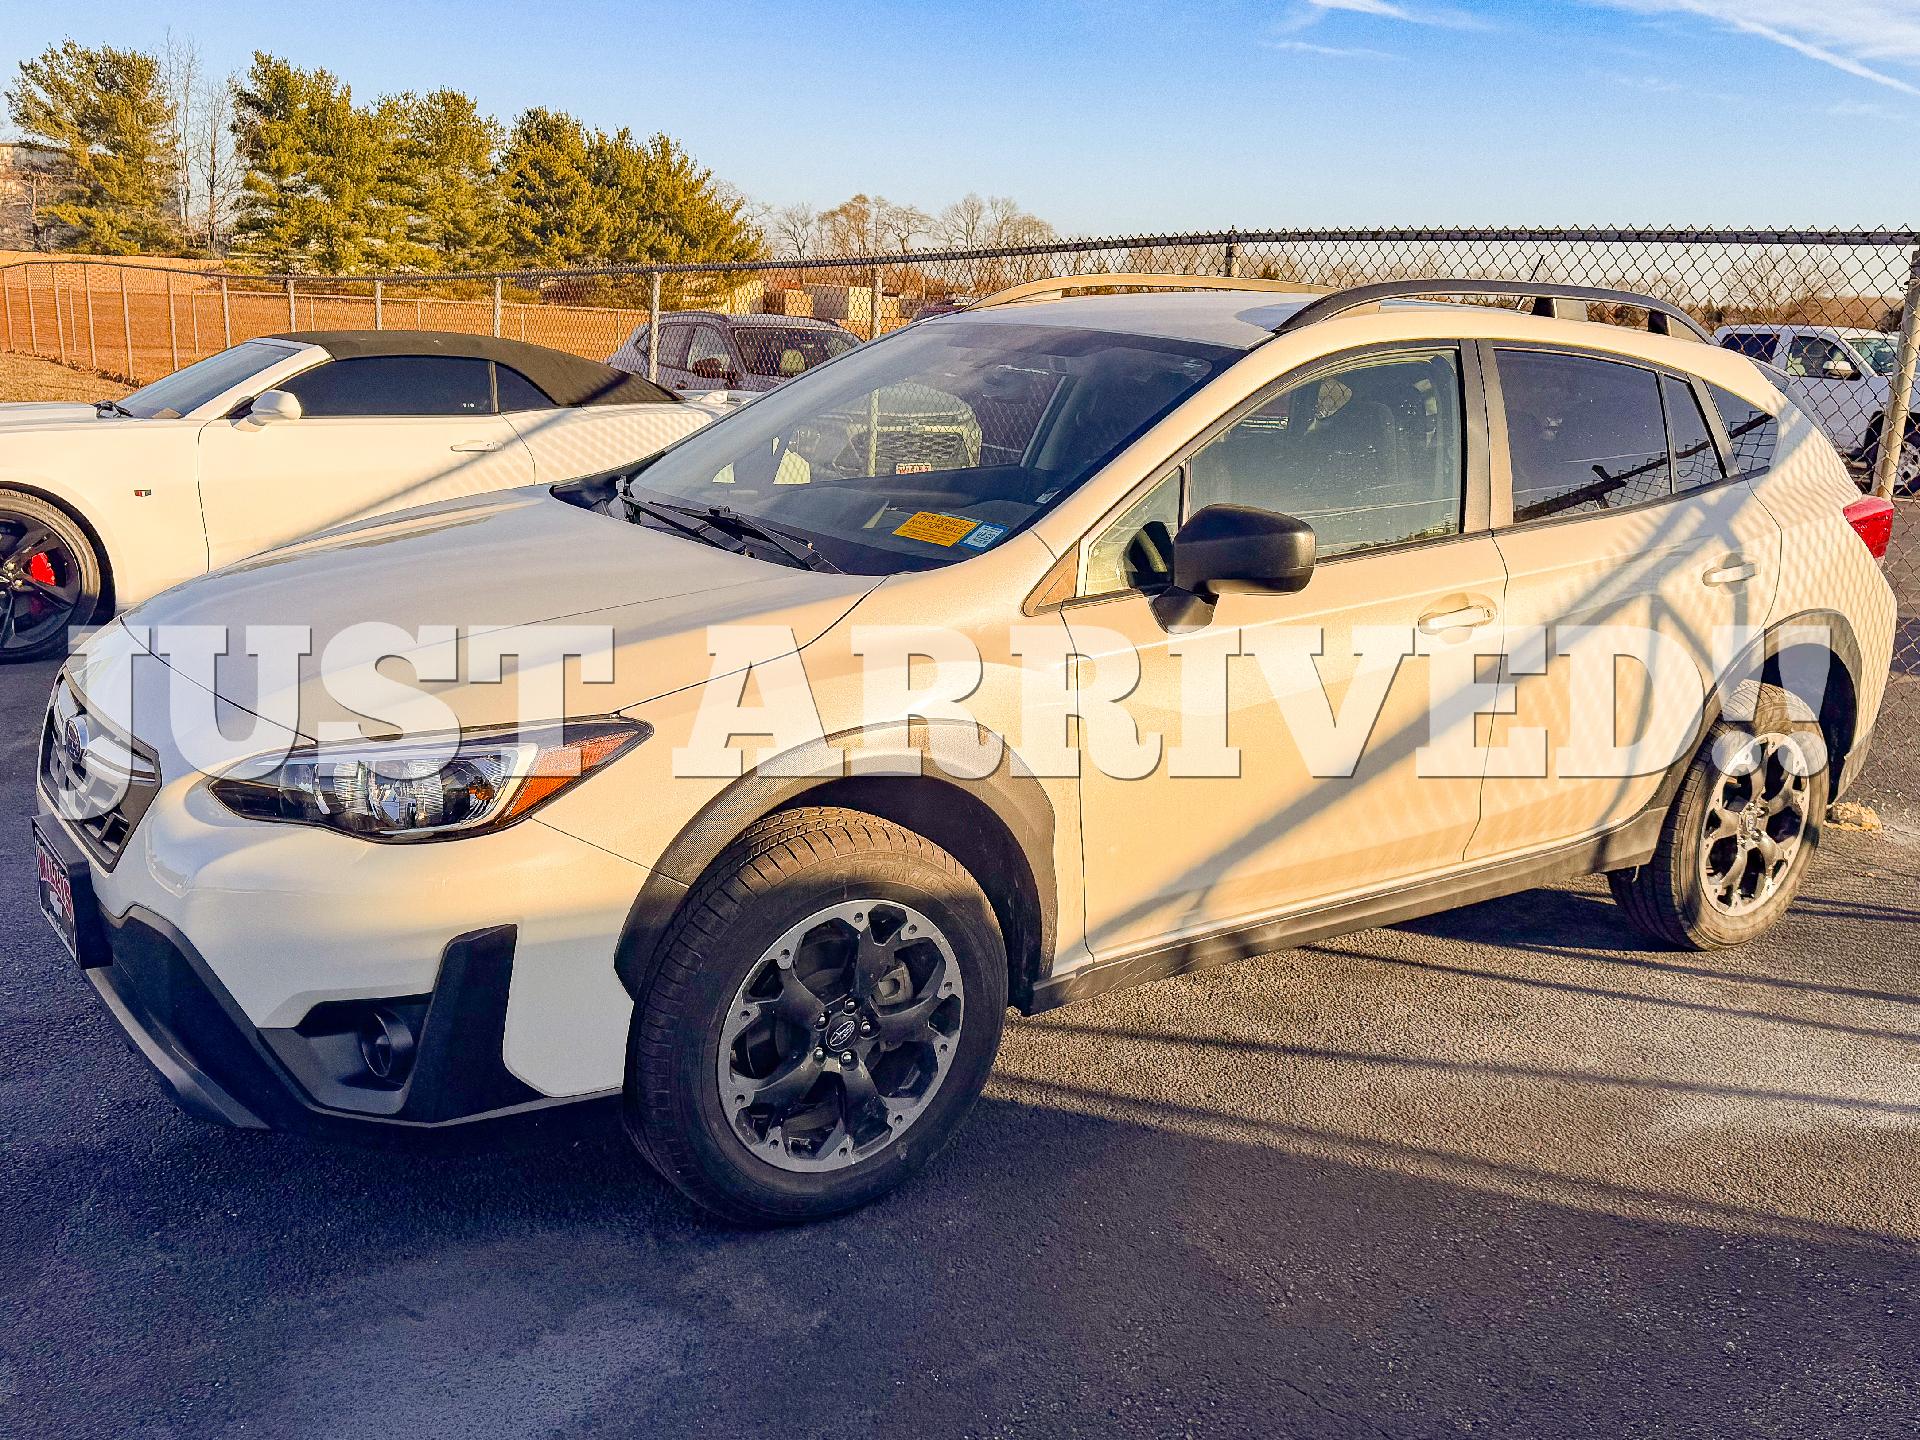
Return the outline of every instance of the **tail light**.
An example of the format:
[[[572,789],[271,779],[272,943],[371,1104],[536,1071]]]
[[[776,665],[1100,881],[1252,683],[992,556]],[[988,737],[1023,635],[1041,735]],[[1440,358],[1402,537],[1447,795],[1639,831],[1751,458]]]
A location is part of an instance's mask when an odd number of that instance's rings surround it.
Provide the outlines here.
[[[1846,519],[1877,561],[1885,558],[1891,539],[1895,510],[1891,501],[1875,496],[1867,496],[1847,506],[1843,513]]]

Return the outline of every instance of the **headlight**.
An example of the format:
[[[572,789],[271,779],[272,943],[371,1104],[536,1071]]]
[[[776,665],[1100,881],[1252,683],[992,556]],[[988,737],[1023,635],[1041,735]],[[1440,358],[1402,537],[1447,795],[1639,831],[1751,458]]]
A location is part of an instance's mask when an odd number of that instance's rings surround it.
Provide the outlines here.
[[[519,730],[480,730],[386,742],[362,741],[294,750],[275,768],[254,778],[229,773],[210,782],[210,790],[231,812],[252,819],[322,826],[371,840],[407,842],[448,838],[505,827],[643,740],[651,731],[642,723],[611,718]]]

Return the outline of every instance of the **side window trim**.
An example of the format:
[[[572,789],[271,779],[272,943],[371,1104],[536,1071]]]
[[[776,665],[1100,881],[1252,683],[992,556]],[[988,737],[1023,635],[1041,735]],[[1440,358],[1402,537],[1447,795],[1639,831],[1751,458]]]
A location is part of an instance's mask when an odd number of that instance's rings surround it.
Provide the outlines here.
[[[1075,590],[1086,567],[1091,546],[1114,522],[1166,480],[1177,475],[1181,491],[1179,513],[1182,523],[1191,516],[1190,463],[1193,456],[1286,390],[1356,361],[1398,353],[1449,350],[1458,356],[1462,392],[1463,470],[1462,524],[1458,533],[1385,545],[1322,560],[1320,564],[1334,564],[1445,544],[1483,534],[1495,528],[1494,447],[1504,456],[1504,432],[1492,426],[1498,378],[1482,353],[1487,343],[1440,336],[1430,341],[1396,340],[1371,344],[1320,356],[1278,376],[1177,447],[1171,456],[1120,498],[1085,531],[1067,553],[1074,557]],[[1067,597],[1062,606],[1099,602],[1148,592],[1131,589]]]
[[[1529,350],[1622,364],[1648,371],[1658,377],[1671,377],[1686,385],[1693,393],[1720,453],[1723,479],[1682,491],[1675,489],[1673,437],[1663,384],[1659,389],[1668,446],[1669,493],[1600,513],[1622,514],[1695,496],[1763,472],[1756,470],[1738,472],[1733,462],[1731,444],[1718,409],[1699,377],[1652,362],[1601,351],[1529,341],[1481,341],[1485,356],[1490,434],[1496,465],[1494,495],[1494,531],[1549,525],[1594,518],[1594,512],[1578,512],[1516,522],[1512,517],[1512,461],[1506,442],[1505,406],[1494,350]]]

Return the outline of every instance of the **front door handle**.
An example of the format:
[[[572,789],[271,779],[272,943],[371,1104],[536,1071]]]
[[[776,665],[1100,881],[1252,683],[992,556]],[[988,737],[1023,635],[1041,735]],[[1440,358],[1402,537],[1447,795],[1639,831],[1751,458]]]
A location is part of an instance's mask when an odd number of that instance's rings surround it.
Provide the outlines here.
[[[1430,613],[1421,616],[1418,622],[1419,629],[1426,634],[1435,634],[1449,630],[1481,627],[1494,619],[1494,609],[1484,605],[1476,604],[1450,611]]]
[[[1758,565],[1749,560],[1710,569],[1702,575],[1702,582],[1707,585],[1725,587],[1742,584],[1758,575]]]
[[[504,442],[496,441],[470,441],[452,444],[449,448],[453,453],[486,453],[496,451],[501,448]]]

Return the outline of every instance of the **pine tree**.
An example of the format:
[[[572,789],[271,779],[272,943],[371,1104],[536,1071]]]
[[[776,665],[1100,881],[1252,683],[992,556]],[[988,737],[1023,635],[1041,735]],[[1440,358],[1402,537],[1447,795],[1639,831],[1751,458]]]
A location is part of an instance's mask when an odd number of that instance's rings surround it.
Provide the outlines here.
[[[236,248],[271,269],[338,273],[396,262],[404,252],[406,223],[403,195],[407,187],[401,150],[402,114],[396,101],[384,101],[370,111],[354,107],[350,89],[325,70],[304,71],[270,54],[256,53],[251,70],[235,91],[234,137],[245,173],[233,234]]]
[[[605,241],[605,259],[615,263],[679,263],[751,260],[764,255],[763,239],[747,217],[745,200],[720,185],[676,141],[661,133],[640,144],[624,129],[613,135],[596,135],[591,148],[596,183],[603,194],[603,208],[611,218]]]
[[[589,134],[577,119],[564,113],[536,107],[522,114],[512,128],[500,169],[507,247],[518,264],[553,267],[582,263],[599,255],[609,219],[600,208],[601,194],[596,184]]]
[[[173,174],[174,115],[163,86],[159,63],[151,54],[108,47],[88,48],[69,40],[19,65],[19,76],[7,93],[8,114],[22,132],[61,151],[65,160],[63,193],[43,211],[58,229],[58,242],[65,248],[116,254],[168,248],[176,240],[169,212]]]
[[[469,95],[443,88],[423,96],[403,95],[396,100],[400,130],[399,199],[406,212],[405,262],[425,269],[480,270],[497,263],[505,246],[505,214],[496,170],[505,135],[497,121],[480,113]]]

